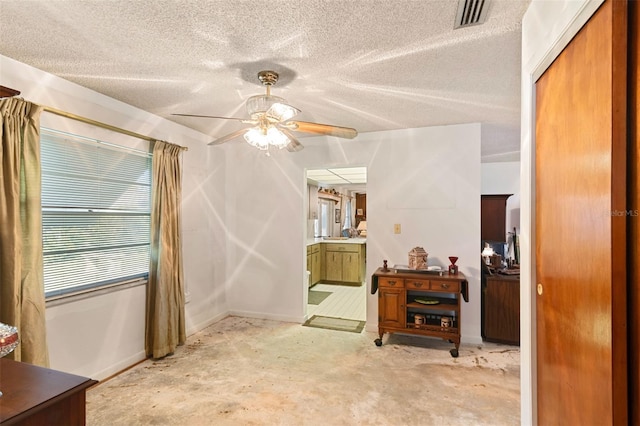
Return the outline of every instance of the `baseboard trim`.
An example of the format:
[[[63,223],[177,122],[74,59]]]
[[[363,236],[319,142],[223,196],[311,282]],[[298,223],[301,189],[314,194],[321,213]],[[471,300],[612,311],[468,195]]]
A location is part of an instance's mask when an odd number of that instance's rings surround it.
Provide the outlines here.
[[[222,320],[230,315],[229,311],[221,313],[213,317],[195,324],[192,324],[186,331],[187,336],[190,336]]]
[[[304,315],[298,317],[283,315],[279,315],[267,314],[258,312],[242,311],[229,311],[227,315],[231,316],[246,317],[250,318],[271,320],[278,321],[303,324],[306,320]]]
[[[144,349],[127,358],[115,364],[111,365],[107,368],[100,371],[94,374],[91,374],[91,378],[102,382],[115,376],[119,374],[146,359],[145,353]]]

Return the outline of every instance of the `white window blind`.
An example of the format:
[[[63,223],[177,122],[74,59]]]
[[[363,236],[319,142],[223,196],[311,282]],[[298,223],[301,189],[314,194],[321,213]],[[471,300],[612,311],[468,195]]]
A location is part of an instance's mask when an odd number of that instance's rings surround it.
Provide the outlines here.
[[[148,276],[150,232],[151,155],[121,148],[102,142],[42,128],[41,138],[43,241],[44,281],[46,297],[53,297]]]

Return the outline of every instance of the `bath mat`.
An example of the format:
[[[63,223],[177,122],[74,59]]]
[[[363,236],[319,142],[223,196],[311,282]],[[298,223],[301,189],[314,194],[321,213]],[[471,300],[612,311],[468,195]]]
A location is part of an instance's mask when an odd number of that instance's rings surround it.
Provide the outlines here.
[[[323,301],[330,295],[333,293],[331,292],[313,290],[309,290],[308,297],[308,304],[317,305],[318,305]]]
[[[360,333],[363,329],[366,321],[361,321],[348,319],[320,316],[314,315],[302,325],[306,326],[341,331]]]

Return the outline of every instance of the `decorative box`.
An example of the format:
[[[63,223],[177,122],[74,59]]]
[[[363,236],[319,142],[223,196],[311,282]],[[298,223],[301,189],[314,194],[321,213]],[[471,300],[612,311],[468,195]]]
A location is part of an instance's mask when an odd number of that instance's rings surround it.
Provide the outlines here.
[[[418,270],[419,269],[427,269],[427,261],[428,253],[421,247],[415,247],[410,251],[408,255],[409,259],[409,263],[408,265],[410,269]]]

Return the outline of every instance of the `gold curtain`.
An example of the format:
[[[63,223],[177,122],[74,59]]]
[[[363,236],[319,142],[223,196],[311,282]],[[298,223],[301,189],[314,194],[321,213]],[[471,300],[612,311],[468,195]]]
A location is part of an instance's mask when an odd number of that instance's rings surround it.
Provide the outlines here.
[[[146,310],[146,355],[155,358],[160,358],[173,353],[176,347],[186,341],[184,306],[184,287],[180,224],[181,218],[181,166],[180,159],[181,147],[172,144],[156,141],[153,148],[153,159],[151,229],[151,255]]]
[[[46,339],[45,306],[43,272],[40,153],[40,115],[42,107],[17,98],[0,99],[1,124],[0,135],[2,146],[0,153],[0,276],[0,322],[17,327],[21,343],[9,356],[17,360],[48,368],[49,360]]]

